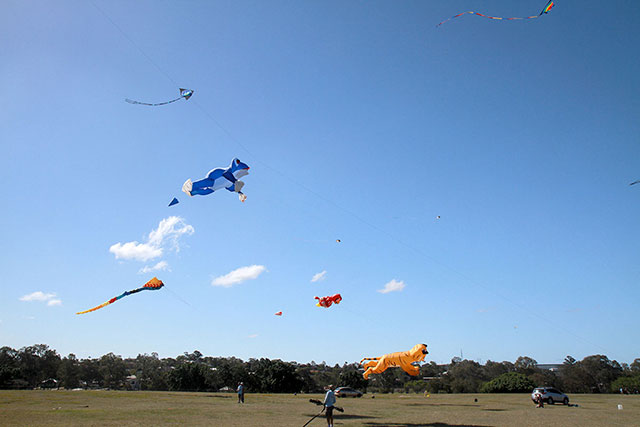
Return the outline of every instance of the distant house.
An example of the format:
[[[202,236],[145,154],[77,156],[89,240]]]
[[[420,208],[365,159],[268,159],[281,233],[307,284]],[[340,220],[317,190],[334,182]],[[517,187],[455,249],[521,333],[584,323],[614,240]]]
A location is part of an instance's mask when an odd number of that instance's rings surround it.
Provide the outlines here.
[[[558,371],[562,364],[538,364],[535,366],[539,369],[543,370],[547,370],[555,372]]]
[[[126,386],[127,390],[131,390],[138,391],[140,390],[140,383],[136,375],[130,375],[126,377]]]
[[[43,389],[50,389],[59,388],[59,385],[58,380],[52,378],[48,378],[50,379],[45,380],[40,383],[40,388]]]

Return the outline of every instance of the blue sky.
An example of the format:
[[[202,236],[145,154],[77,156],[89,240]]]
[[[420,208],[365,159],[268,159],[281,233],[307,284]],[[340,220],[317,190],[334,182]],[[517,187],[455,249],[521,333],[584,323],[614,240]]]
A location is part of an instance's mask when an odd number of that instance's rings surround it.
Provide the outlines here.
[[[343,363],[428,343],[431,359],[442,364],[459,355],[476,360],[512,360],[525,354],[545,364],[600,353],[624,363],[639,357],[637,317],[639,295],[640,187],[628,185],[640,177],[640,60],[638,56],[640,8],[633,2],[559,1],[548,15],[528,21],[503,22],[467,15],[436,28],[437,23],[466,9],[500,17],[538,14],[545,2],[496,0],[402,1],[139,1],[4,1],[0,18],[0,73],[4,101],[0,107],[0,201],[0,272],[0,343],[15,348],[44,342],[62,353],[96,357],[111,352],[127,357],[154,352],[169,358],[196,349],[207,355]],[[180,190],[185,179],[200,179],[212,168],[226,166],[236,156],[252,167],[245,184],[246,203],[227,191],[188,199]],[[156,276],[166,283],[164,290],[136,294],[91,314],[76,315]],[[157,103],[177,97],[179,86],[196,90],[192,99],[154,108],[124,103],[125,98]],[[313,297],[342,293],[343,303],[328,309],[315,307]],[[181,204],[166,207],[174,195]],[[116,249],[128,243],[136,252]]]

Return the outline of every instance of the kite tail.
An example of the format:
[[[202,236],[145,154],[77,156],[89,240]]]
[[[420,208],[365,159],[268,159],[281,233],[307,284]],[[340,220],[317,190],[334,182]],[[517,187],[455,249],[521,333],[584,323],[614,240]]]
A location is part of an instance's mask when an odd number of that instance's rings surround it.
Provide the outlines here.
[[[148,103],[132,100],[127,98],[125,101],[131,104],[141,105],[152,106],[157,106],[166,105],[180,100],[183,97],[181,97],[168,101],[160,103]]]

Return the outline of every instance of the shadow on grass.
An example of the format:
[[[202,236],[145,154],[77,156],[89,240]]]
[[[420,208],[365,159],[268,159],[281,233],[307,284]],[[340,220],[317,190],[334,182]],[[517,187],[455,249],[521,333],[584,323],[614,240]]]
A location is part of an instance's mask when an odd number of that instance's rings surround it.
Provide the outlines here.
[[[486,411],[499,412],[503,411],[507,411],[507,409],[496,409],[490,408],[486,408],[482,410]]]
[[[358,419],[365,419],[378,418],[380,417],[373,416],[350,414],[338,413],[334,412],[334,419],[337,420]],[[325,418],[325,414],[323,413],[317,418]],[[311,415],[307,415],[309,418],[317,414],[309,414]],[[372,424],[374,425],[378,425],[378,424]],[[383,425],[384,424],[380,424],[379,425]]]
[[[465,404],[443,403],[409,403],[405,405],[408,406],[442,406],[463,407],[478,407],[481,405],[477,404]]]
[[[206,397],[218,398],[225,399],[229,399],[234,397],[236,396],[224,395],[207,395]]]
[[[392,427],[490,427],[492,426],[477,425],[465,424],[461,424],[435,423],[382,423],[368,422],[363,424],[364,426],[371,427],[379,426]]]

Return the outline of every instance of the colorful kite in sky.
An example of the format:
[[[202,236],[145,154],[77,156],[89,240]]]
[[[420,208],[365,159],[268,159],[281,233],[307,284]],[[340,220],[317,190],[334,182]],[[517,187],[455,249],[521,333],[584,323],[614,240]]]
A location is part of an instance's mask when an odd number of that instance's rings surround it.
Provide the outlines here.
[[[453,19],[457,18],[466,14],[470,14],[479,16],[495,20],[518,20],[533,19],[538,18],[544,14],[547,14],[554,5],[553,0],[550,0],[547,4],[542,10],[539,15],[530,16],[524,17],[515,17],[507,18],[490,16],[479,13],[478,12],[470,11],[460,13],[446,20],[439,23],[436,27],[438,27],[447,22]]]
[[[150,106],[157,106],[166,105],[178,101],[183,98],[187,100],[193,95],[194,91],[189,89],[180,88],[180,97],[169,101],[158,103],[148,103],[132,100],[127,98],[125,101],[131,104],[143,105]]]
[[[189,179],[182,185],[182,191],[190,196],[197,195],[207,195],[212,193],[217,190],[224,188],[229,191],[238,193],[240,201],[244,202],[246,197],[241,190],[245,183],[238,179],[248,174],[249,166],[243,163],[235,157],[228,168],[217,168],[210,171],[204,179],[194,182]]]
[[[333,303],[338,304],[339,304],[342,299],[341,295],[339,294],[334,294],[336,295],[322,297],[322,298],[316,296],[315,299],[319,300],[315,306],[329,308]]]
[[[150,280],[143,286],[139,288],[129,291],[127,291],[120,295],[111,299],[108,301],[98,306],[88,310],[75,313],[78,314],[83,314],[87,313],[92,312],[99,309],[111,304],[122,298],[139,292],[145,290],[158,290],[164,286],[163,282],[155,277]]]
[[[384,372],[387,368],[397,366],[401,368],[410,375],[415,376],[419,374],[419,367],[412,364],[423,361],[425,357],[428,353],[426,344],[416,344],[411,350],[403,352],[399,352],[387,354],[381,357],[373,358],[363,358],[360,363],[366,369],[362,376],[367,380],[370,374],[378,374]],[[366,359],[369,362],[363,363]]]
[[[278,311],[280,312],[276,312],[275,315],[278,316],[282,316],[282,311]]]

